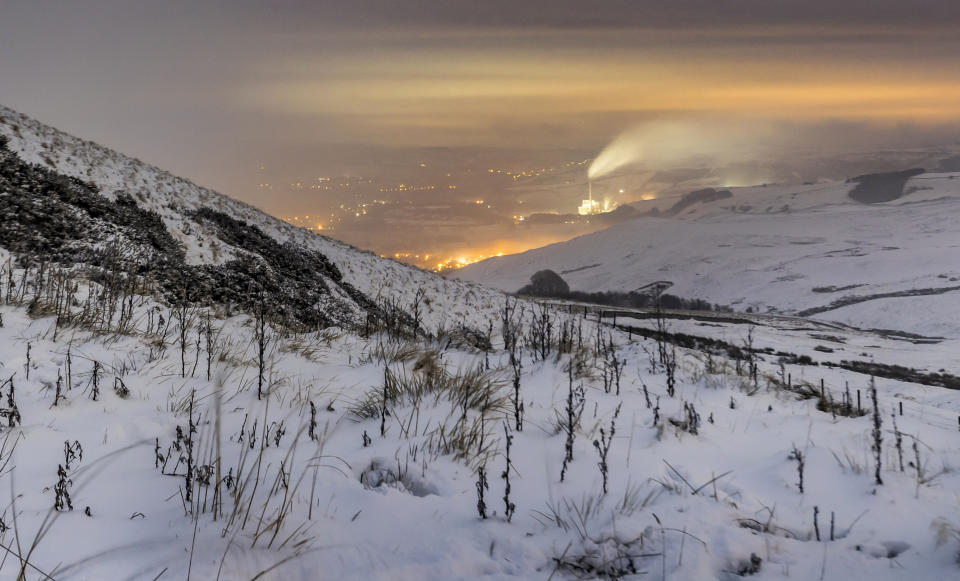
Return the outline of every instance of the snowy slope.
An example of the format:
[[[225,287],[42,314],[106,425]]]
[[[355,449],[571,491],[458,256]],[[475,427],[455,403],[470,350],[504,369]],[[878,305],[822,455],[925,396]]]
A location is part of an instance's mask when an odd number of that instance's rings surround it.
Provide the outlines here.
[[[29,316],[25,303],[0,305],[0,378],[13,377],[19,425],[4,428],[0,483],[13,497],[0,516],[0,544],[31,548],[25,579],[253,579],[285,580],[342,579],[578,579],[604,573],[626,579],[735,579],[750,571],[755,579],[820,578],[859,580],[946,579],[956,575],[960,517],[956,504],[958,448],[955,421],[960,405],[957,391],[881,379],[877,383],[884,424],[882,486],[874,483],[870,417],[837,417],[817,409],[817,397],[802,399],[776,383],[777,365],[761,362],[759,389],[732,371],[732,362],[715,356],[711,374],[702,353],[679,348],[676,391],[671,397],[663,370],[647,362],[654,345],[611,331],[624,366],[620,388],[605,390],[589,348],[575,356],[554,354],[539,362],[523,348],[524,430],[512,433],[509,501],[516,507],[510,523],[505,517],[503,420],[514,426],[507,354],[446,350],[436,344],[395,345],[389,338],[333,334],[275,335],[270,339],[268,394],[257,399],[255,342],[245,316],[214,321],[214,341],[188,345],[183,374],[175,330],[150,329],[146,315],[157,306],[146,299],[135,300],[134,330],[108,333],[79,324],[63,326],[54,340],[55,317]],[[471,406],[463,421],[458,394],[441,391],[395,396],[386,422],[364,410],[377,405],[386,365],[410,386],[434,373],[424,359],[436,358],[442,373],[459,376],[489,360],[494,373],[469,382],[476,389],[493,389],[485,422],[487,455],[472,442],[461,459],[456,434],[478,424],[482,408]],[[867,377],[842,370],[787,364],[793,385],[816,391],[822,378],[832,398],[839,398],[845,382],[866,395]],[[570,392],[564,366],[572,361],[585,398],[568,473],[561,483],[566,436],[559,423]],[[199,468],[186,501],[186,433],[196,424],[194,452]],[[594,443],[613,430],[606,495]],[[488,519],[477,516],[477,470],[486,460]],[[757,344],[796,349],[798,337],[761,332]],[[65,466],[64,487],[73,508],[53,509],[59,466]],[[222,513],[218,515],[209,471],[221,458]],[[0,562],[0,578],[14,578],[22,563],[12,555]],[[806,458],[804,491],[800,492],[794,447]],[[901,432],[907,465],[900,470],[894,434]],[[66,465],[65,447],[80,442],[83,454]],[[692,404],[698,417],[694,434],[686,424]],[[912,462],[912,442],[919,442],[920,470]],[[889,416],[904,405],[895,433]],[[0,382],[5,407],[11,385]],[[94,366],[99,366],[99,393],[95,393]]]
[[[960,183],[955,174],[924,174],[911,179],[907,189],[921,188],[891,203],[864,205],[852,201],[846,196],[850,183],[817,184],[797,187],[775,186],[734,189],[732,198],[694,206],[676,218],[642,217],[599,232],[516,255],[488,259],[457,272],[461,279],[483,282],[510,292],[521,288],[535,271],[548,268],[562,275],[574,290],[595,291],[604,290],[631,291],[656,281],[671,281],[670,293],[746,309],[808,315],[874,328],[888,328],[939,335],[960,336],[960,318],[943,316],[942,310],[917,308],[930,296],[871,298],[875,295],[948,292],[960,286],[960,220]],[[916,316],[891,316],[907,309]]]
[[[253,207],[91,142],[68,135],[12,110],[0,106],[0,134],[9,139],[11,149],[24,160],[94,184],[104,196],[115,198],[119,192],[130,193],[144,209],[160,214],[168,230],[184,246],[189,264],[221,264],[236,256],[235,249],[221,240],[217,245],[209,243],[217,235],[189,218],[186,213],[204,207],[208,207],[255,226],[279,242],[292,242],[323,254],[338,266],[345,280],[373,300],[395,299],[402,305],[410,304],[419,288],[424,288],[428,301],[425,307],[424,322],[430,329],[462,323],[479,328],[486,328],[489,319],[503,301],[501,294],[473,284],[455,281],[359,250],[347,244],[292,226]]]

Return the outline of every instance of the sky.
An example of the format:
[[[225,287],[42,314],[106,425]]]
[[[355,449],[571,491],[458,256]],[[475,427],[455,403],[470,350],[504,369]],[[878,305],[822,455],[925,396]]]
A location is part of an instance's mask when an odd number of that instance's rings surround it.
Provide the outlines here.
[[[807,0],[800,2],[760,0],[586,1],[554,0],[465,2],[445,0],[268,1],[0,0],[0,102],[49,124],[132,155],[280,215],[309,211],[318,201],[256,187],[262,182],[290,183],[322,175],[376,175],[383,183],[415,180],[404,168],[438,149],[463,153],[452,165],[539,162],[545,156],[557,162],[595,154],[624,131],[660,138],[670,126],[669,149],[645,142],[652,170],[687,164],[691,158],[722,157],[735,148],[749,158],[797,148],[841,147],[850,150],[956,143],[960,114],[960,3],[943,0]],[[486,196],[513,196],[507,189]]]

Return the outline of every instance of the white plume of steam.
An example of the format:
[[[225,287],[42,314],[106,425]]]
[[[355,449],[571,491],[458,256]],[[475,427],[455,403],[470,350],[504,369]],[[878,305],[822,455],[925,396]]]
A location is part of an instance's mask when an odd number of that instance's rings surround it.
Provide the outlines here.
[[[764,149],[776,145],[784,136],[773,123],[685,121],[658,121],[644,124],[626,131],[609,143],[592,162],[588,170],[588,179],[592,180],[606,176],[624,168],[642,163],[646,168],[669,167],[693,162],[725,163],[754,156]]]
[[[745,162],[754,165],[781,161],[788,164],[793,163],[797,155],[813,155],[824,157],[851,152],[913,147],[931,143],[930,128],[924,125],[871,122],[825,121],[814,123],[771,118],[747,117],[717,119],[699,117],[682,120],[661,120],[648,122],[628,130],[613,139],[596,157],[588,168],[588,179],[592,181],[626,169],[645,171],[684,167],[720,167]],[[955,125],[945,125],[937,130],[956,129]],[[766,178],[754,175],[748,182]],[[941,138],[945,144],[949,134],[945,132]]]

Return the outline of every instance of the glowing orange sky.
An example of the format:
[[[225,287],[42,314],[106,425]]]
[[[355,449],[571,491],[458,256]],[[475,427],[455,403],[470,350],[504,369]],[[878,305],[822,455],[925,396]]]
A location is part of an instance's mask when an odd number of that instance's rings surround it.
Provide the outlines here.
[[[699,118],[787,119],[795,123],[845,122],[939,130],[936,140],[952,132],[942,128],[960,120],[960,3],[943,0],[815,0],[772,2],[768,0],[593,0],[486,0],[482,3],[433,0],[274,1],[225,0],[136,3],[135,9],[115,0],[53,3],[14,0],[5,3],[0,26],[0,71],[5,82],[0,95],[6,105],[244,198],[252,181],[247,168],[266,166],[317,166],[346,144],[395,147],[472,146],[598,150],[623,129],[645,121]],[[369,150],[354,155],[361,164],[370,158]],[[329,165],[323,172],[349,171]]]
[[[448,0],[205,0],[42,2],[35,0],[5,0],[0,21],[0,101],[52,125],[119,150],[280,215],[319,214],[344,203],[309,189],[262,189],[261,184],[313,183],[320,176],[366,176],[390,191],[399,183],[431,184],[434,177],[418,181],[420,162],[449,166],[458,187],[446,197],[482,196],[508,219],[519,194],[506,186],[469,183],[467,170],[490,167],[530,168],[592,158],[626,131],[642,151],[640,171],[695,167],[724,167],[722,184],[796,178],[799,153],[834,160],[848,152],[904,151],[913,147],[954,147],[960,127],[960,2],[943,0],[485,0],[480,2]],[[583,196],[578,183],[558,192],[555,185],[538,189],[536,211],[574,211]],[[423,239],[422,230],[382,231],[361,222],[354,231],[383,235],[389,244],[367,245],[380,251],[407,252]],[[801,171],[807,179],[846,177],[837,166],[810,162]],[[461,227],[450,238],[495,240],[496,233]]]
[[[457,144],[494,144],[503,128],[535,127],[544,123],[575,123],[578,116],[608,116],[620,120],[691,116],[788,118],[795,121],[952,122],[960,118],[960,79],[957,62],[942,46],[957,44],[941,30],[763,28],[719,31],[561,31],[472,33],[466,47],[454,33],[425,32],[423,45],[369,49],[354,55],[319,56],[285,63],[266,84],[252,84],[238,97],[246,104],[297,114],[342,116],[350,126],[373,141],[391,144],[430,141],[432,135]],[[434,43],[447,41],[452,44],[439,52]]]

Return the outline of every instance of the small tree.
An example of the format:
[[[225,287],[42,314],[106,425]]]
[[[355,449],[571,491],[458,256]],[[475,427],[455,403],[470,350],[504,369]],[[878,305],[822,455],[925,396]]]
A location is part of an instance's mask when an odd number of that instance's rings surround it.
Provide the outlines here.
[[[523,431],[523,424],[524,406],[520,394],[520,387],[522,371],[522,355],[515,343],[511,345],[509,353],[511,368],[513,372],[513,401],[515,426],[515,430],[519,432]]]
[[[411,313],[413,320],[413,333],[415,337],[419,332],[422,320],[422,305],[426,293],[424,288],[421,287],[416,291],[414,299],[411,305]]]
[[[576,431],[576,427],[579,423],[584,407],[585,399],[584,391],[582,385],[574,390],[573,383],[573,362],[571,359],[568,369],[568,395],[566,404],[564,421],[562,425],[562,430],[566,433],[565,448],[565,454],[563,462],[560,481],[564,481],[568,465],[574,458],[573,451]]]
[[[310,420],[308,430],[308,436],[311,441],[316,440],[315,430],[317,425],[316,418],[316,408],[314,403],[310,400]]]
[[[380,431],[381,437],[385,437],[386,431],[386,419],[390,414],[387,407],[390,396],[390,387],[391,379],[389,367],[385,365],[384,372],[384,379],[382,391],[380,415],[381,419]],[[466,402],[464,405],[464,414],[466,414]]]
[[[505,491],[503,499],[505,504],[505,513],[507,522],[510,523],[516,508],[515,504],[510,499],[511,486],[510,479],[510,473],[512,466],[510,453],[512,444],[513,436],[510,432],[508,423],[504,421],[505,447],[505,466],[501,476],[505,483]]]
[[[206,376],[208,382],[211,378],[211,371],[213,351],[214,344],[213,335],[213,330],[210,312],[208,311],[205,316],[204,329],[207,359],[206,360]]]
[[[189,310],[187,300],[186,290],[184,289],[181,299],[174,309],[174,318],[176,318],[178,325],[178,331],[180,346],[181,372],[181,376],[185,377],[187,343],[187,337],[190,325],[188,320],[189,316]]]
[[[875,482],[878,486],[883,484],[881,476],[882,444],[883,439],[881,427],[882,425],[882,418],[880,414],[876,387],[875,382],[875,378],[871,375],[870,384],[870,391],[873,404],[873,428],[872,433],[873,443],[872,447],[875,457]]]
[[[269,339],[267,335],[265,306],[262,292],[254,321],[255,327],[255,337],[258,361],[258,400],[262,399],[266,362],[265,360],[266,350]]]
[[[15,427],[21,423],[22,418],[15,400],[15,395],[14,374],[3,384],[0,384],[1,389],[5,383],[9,383],[9,390],[7,398],[7,408],[3,411],[7,417],[8,421],[8,427]]]
[[[788,458],[797,461],[798,481],[798,485],[799,491],[802,495],[804,492],[804,478],[805,454],[793,444],[793,449]]]
[[[676,374],[676,368],[677,364],[676,355],[676,347],[672,345],[664,363],[667,377],[666,379],[667,387],[667,393],[671,398],[675,396]]]
[[[748,330],[743,346],[743,350],[746,356],[748,368],[747,371],[754,384],[754,387],[757,387],[758,376],[757,361],[754,345],[754,330],[752,325]]]
[[[481,519],[487,519],[485,497],[485,491],[489,489],[489,486],[486,475],[485,465],[481,465],[478,469],[476,487],[478,500],[477,505],[478,512]]]
[[[615,423],[621,409],[622,401],[617,407],[611,421],[609,435],[605,432],[604,428],[600,427],[600,439],[593,442],[594,447],[596,448],[600,457],[598,464],[602,477],[602,491],[605,496],[608,491],[608,454],[615,432]]]

